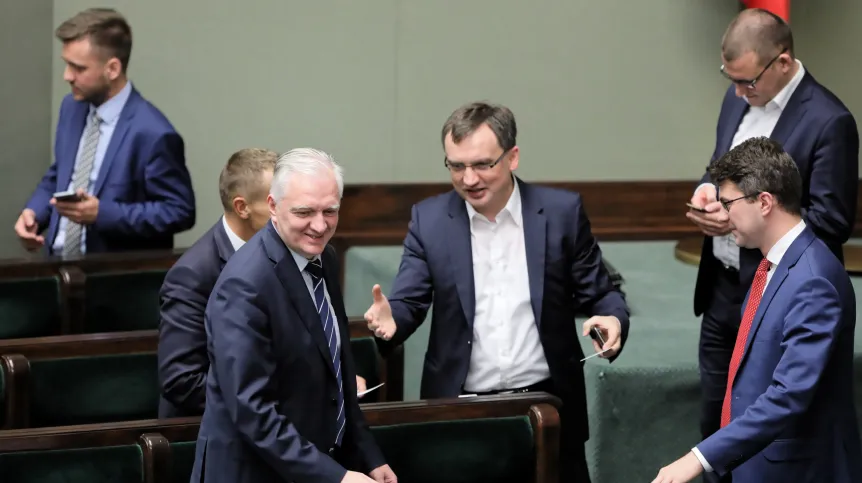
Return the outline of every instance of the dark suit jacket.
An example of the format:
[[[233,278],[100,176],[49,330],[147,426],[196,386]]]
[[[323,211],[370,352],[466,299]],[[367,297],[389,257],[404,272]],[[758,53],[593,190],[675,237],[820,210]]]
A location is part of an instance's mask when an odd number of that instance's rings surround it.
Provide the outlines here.
[[[343,389],[345,398],[346,428],[341,449],[330,453],[339,429],[336,425],[338,385],[322,326],[309,291],[291,253],[270,223],[228,260],[214,288],[206,310],[205,323],[210,367],[207,379],[206,405],[198,438],[192,480],[213,483],[258,483],[292,481],[298,483],[339,483],[345,474],[344,466],[365,473],[385,463],[358,406],[353,358],[350,349],[347,321],[338,280],[338,261],[333,248],[328,246],[322,257],[325,282],[338,323],[341,340]],[[338,462],[329,455],[335,453]]]
[[[852,234],[857,209],[859,137],[855,120],[841,101],[806,72],[784,109],[770,137],[781,143],[797,164],[803,181],[803,218],[816,235],[821,238],[839,259],[843,261],[842,246]],[[725,95],[717,126],[716,146],[711,163],[729,151],[733,137],[748,108],[747,101],[736,97],[732,85]],[[711,301],[719,264],[713,254],[712,237],[705,237],[695,292],[694,308],[696,316],[702,314]],[[763,255],[757,250],[740,248],[740,288],[746,291],[751,284],[758,264]],[[701,183],[711,182],[707,173]]]
[[[578,434],[588,438],[584,377],[580,360],[584,357],[579,341],[581,328],[575,324],[576,313],[613,315],[620,319],[624,343],[629,329],[628,309],[620,293],[615,290],[603,264],[600,249],[591,233],[590,224],[578,193],[530,185],[518,180],[522,200],[523,226],[532,307],[553,382],[569,413],[577,420]],[[461,393],[467,375],[472,349],[475,297],[470,226],[464,201],[455,191],[421,201],[413,207],[400,268],[389,299],[398,330],[389,344],[402,344],[425,319],[428,309],[433,305],[429,345],[425,357],[421,389],[421,398],[457,397]]]
[[[92,192],[99,200],[99,210],[95,223],[86,227],[86,253],[173,248],[173,234],[192,228],[196,217],[195,198],[189,173],[185,164],[184,141],[160,111],[133,89],[117,123]],[[61,103],[54,149],[54,160],[25,207],[34,210],[40,231],[47,230],[45,246],[49,255],[58,230],[60,217],[49,203],[54,192],[66,190],[73,174],[80,139],[85,127],[89,103],[76,101],[69,94]]]
[[[853,389],[854,334],[856,323],[856,300],[853,287],[844,268],[827,246],[807,227],[793,243],[782,258],[766,288],[752,324],[739,370],[732,389],[731,423],[699,444],[698,448],[713,468],[721,474],[732,471],[734,483],[784,482],[805,483],[849,483],[862,481],[862,457]]]
[[[159,406],[159,418],[165,418],[202,415],[204,410],[206,377],[209,366],[206,344],[204,317],[208,299],[226,262],[233,255],[234,250],[221,219],[181,256],[167,273],[160,291],[161,308],[160,313],[158,354],[159,376],[162,396]]]

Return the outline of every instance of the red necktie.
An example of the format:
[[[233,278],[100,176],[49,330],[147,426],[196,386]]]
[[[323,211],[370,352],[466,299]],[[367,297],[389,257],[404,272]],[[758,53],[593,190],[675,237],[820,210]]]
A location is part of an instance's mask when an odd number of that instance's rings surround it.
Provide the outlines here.
[[[730,364],[726,391],[722,407],[720,426],[723,428],[729,424],[731,419],[730,414],[732,394],[732,386],[744,352],[744,348],[749,334],[754,317],[762,297],[766,284],[768,270],[770,266],[770,262],[764,257],[758,267],[752,285],[748,302],[746,305],[742,321],[739,329]]]

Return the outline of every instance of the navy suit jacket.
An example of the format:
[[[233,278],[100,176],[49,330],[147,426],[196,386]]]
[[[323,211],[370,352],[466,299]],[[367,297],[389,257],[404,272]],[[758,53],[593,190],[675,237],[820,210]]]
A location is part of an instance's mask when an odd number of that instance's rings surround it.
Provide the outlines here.
[[[859,138],[855,119],[841,101],[807,72],[788,102],[769,138],[781,143],[797,164],[803,181],[802,209],[805,222],[827,245],[839,259],[843,261],[842,245],[850,238],[856,217],[857,205]],[[725,95],[717,126],[716,146],[710,162],[714,161],[729,151],[733,137],[748,108],[748,102],[736,97],[732,85]],[[713,255],[712,238],[707,236],[704,241],[695,294],[694,307],[696,316],[702,314],[711,301],[719,264]],[[745,290],[751,285],[758,264],[762,256],[759,251],[740,248],[740,286]],[[707,172],[701,183],[711,182]]]
[[[579,436],[588,439],[584,377],[580,360],[584,357],[579,341],[581,330],[575,323],[576,314],[614,315],[621,321],[623,343],[629,330],[628,308],[620,292],[615,289],[602,262],[601,251],[591,232],[590,224],[578,193],[531,185],[517,180],[522,198],[523,228],[532,308],[555,389],[562,400],[568,413],[578,420]],[[444,398],[460,396],[467,375],[472,349],[475,296],[470,227],[465,201],[454,191],[421,201],[413,207],[401,263],[389,300],[397,327],[396,334],[384,347],[403,343],[425,319],[428,309],[433,305],[429,344],[425,357],[421,387],[421,398]]]
[[[133,89],[122,111],[103,160],[97,180],[91,193],[99,199],[99,210],[95,223],[86,227],[86,253],[172,248],[174,234],[194,227],[196,213],[195,199],[190,176],[185,163],[184,141],[160,111]],[[60,216],[49,203],[54,192],[66,190],[72,177],[80,139],[83,133],[90,104],[74,100],[69,94],[61,104],[56,132],[54,160],[25,207],[34,210],[40,233],[46,230],[45,245],[48,254],[52,254],[52,246],[58,230]]]
[[[165,418],[202,415],[204,410],[206,378],[209,366],[206,344],[204,317],[208,299],[226,262],[235,252],[220,217],[218,222],[181,256],[167,273],[160,291],[161,308],[160,313],[158,354],[159,376],[162,397],[159,406],[159,418]]]
[[[807,227],[785,253],[766,288],[754,318],[740,366],[732,388],[731,423],[714,434],[697,446],[710,465],[721,474],[732,471],[734,483],[777,482],[812,483],[818,482],[849,483],[862,481],[862,454],[854,403],[853,359],[856,318],[855,293],[844,267],[825,244]]]
[[[346,417],[346,428],[341,448],[332,450],[339,428],[336,424],[338,384],[321,322],[309,291],[292,255],[270,223],[228,260],[214,288],[206,310],[205,321],[210,368],[207,379],[206,406],[198,437],[192,481],[212,483],[258,483],[291,481],[298,483],[340,483],[347,469],[367,472],[385,463],[366,425],[358,404],[353,358],[350,349],[348,325],[338,281],[339,265],[333,248],[328,246],[321,258],[326,286],[339,327],[342,355],[342,375]]]

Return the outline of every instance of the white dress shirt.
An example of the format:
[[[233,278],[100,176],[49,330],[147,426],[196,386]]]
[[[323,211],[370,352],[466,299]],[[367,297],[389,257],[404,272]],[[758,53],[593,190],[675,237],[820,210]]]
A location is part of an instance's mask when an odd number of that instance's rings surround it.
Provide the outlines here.
[[[803,220],[801,221],[785,234],[768,252],[766,258],[770,263],[767,275],[767,280],[764,289],[764,293],[774,274],[775,268],[779,265],[781,260],[786,252],[798,236],[802,233],[806,226]],[[706,472],[712,472],[713,468],[711,466],[696,446],[692,451],[698,459]]]
[[[732,140],[731,149],[750,138],[763,136],[769,138],[790,98],[804,77],[805,70],[800,61],[796,59],[799,68],[794,76],[778,94],[764,106],[760,107],[750,106],[739,125]],[[739,249],[732,234],[728,233],[727,235],[713,237],[713,255],[726,266],[739,270]],[[698,186],[697,190],[706,185],[711,185],[709,182]]]
[[[532,309],[524,237],[520,192],[517,181],[506,207],[491,222],[465,202],[470,222],[474,282],[476,299],[471,357],[464,389],[468,392],[483,392],[525,387],[549,378],[550,374]]]
[[[224,229],[235,252],[240,249],[246,242],[236,234],[231,228],[227,222],[224,214],[222,217],[222,221]]]

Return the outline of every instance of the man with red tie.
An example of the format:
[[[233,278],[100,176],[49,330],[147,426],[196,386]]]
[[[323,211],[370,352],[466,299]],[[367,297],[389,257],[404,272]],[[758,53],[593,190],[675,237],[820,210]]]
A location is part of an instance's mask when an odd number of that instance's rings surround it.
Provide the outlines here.
[[[709,175],[719,187],[721,205],[727,214],[737,246],[759,250],[762,256],[744,305],[742,320],[730,364],[728,382],[721,412],[721,428],[671,465],[662,469],[652,483],[680,483],[689,481],[706,471],[722,476],[731,473],[734,483],[786,482],[803,483],[849,483],[862,481],[862,450],[853,398],[853,365],[856,312],[854,289],[841,262],[807,225],[801,215],[802,181],[796,164],[779,143],[763,136],[745,141],[710,166]]]

